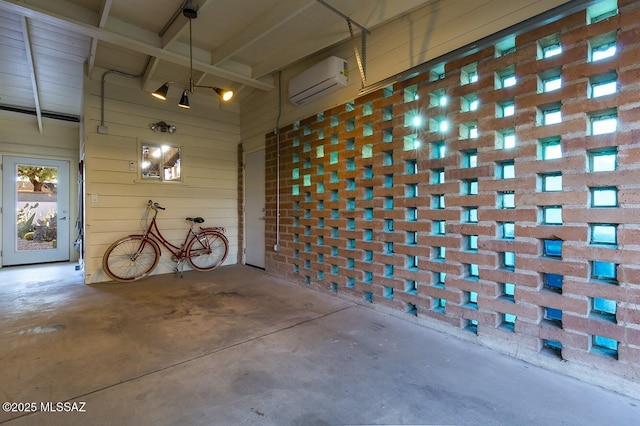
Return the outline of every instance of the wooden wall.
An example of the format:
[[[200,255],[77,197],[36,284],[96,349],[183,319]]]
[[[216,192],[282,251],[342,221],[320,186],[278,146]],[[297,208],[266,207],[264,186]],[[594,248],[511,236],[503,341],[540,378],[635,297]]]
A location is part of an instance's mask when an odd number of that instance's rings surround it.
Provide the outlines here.
[[[101,115],[100,88],[101,73],[85,83],[85,111],[84,152],[86,192],[86,260],[85,271],[87,283],[109,280],[102,270],[102,256],[109,244],[121,236],[141,232],[141,220],[147,202],[150,198],[167,208],[159,214],[159,227],[171,242],[181,244],[189,224],[183,219],[188,216],[202,216],[206,221],[204,226],[224,226],[231,246],[226,264],[236,263],[238,248],[238,173],[237,146],[240,141],[239,115],[232,105],[219,110],[217,100],[211,96],[202,97],[192,96],[192,109],[184,110],[177,107],[179,89],[172,88],[169,93],[171,98],[165,102],[157,101],[140,88],[140,81],[113,74],[106,75],[104,119],[108,134],[97,133]],[[140,179],[140,145],[144,142],[182,146],[182,182],[151,182]],[[155,273],[170,273],[174,266],[167,251],[163,249],[163,257]],[[175,133],[152,131],[149,124],[163,121],[177,127]],[[134,169],[130,171],[130,161],[135,163]]]

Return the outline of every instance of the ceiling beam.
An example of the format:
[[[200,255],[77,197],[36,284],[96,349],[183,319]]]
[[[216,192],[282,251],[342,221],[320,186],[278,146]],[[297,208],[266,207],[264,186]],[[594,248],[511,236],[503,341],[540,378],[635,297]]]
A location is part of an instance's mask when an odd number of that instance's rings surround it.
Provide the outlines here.
[[[177,40],[181,34],[188,25],[188,19],[181,14],[180,14],[173,23],[164,34],[161,35],[161,47],[165,48],[170,45]]]
[[[257,42],[278,29],[311,7],[317,4],[317,0],[307,0],[303,2],[299,0],[283,0],[269,10],[267,14],[251,23],[246,25],[244,29],[221,45],[223,46],[212,53],[212,64],[217,65],[229,59],[235,54]]]
[[[100,28],[104,28],[106,24],[112,4],[112,0],[103,0],[100,15],[98,26]],[[90,75],[93,70],[95,64],[95,60],[97,48],[98,39],[92,37],[90,51],[88,62],[88,75]]]
[[[142,77],[141,87],[145,90],[153,79],[153,75],[156,69],[160,62],[160,60],[156,57],[151,57],[151,58],[147,66],[144,74]]]
[[[181,8],[175,12],[171,22],[167,24],[170,26],[164,28],[160,33],[161,41],[161,47],[164,49],[176,42],[184,30],[188,27],[189,21],[182,13],[183,4]],[[156,57],[152,57],[150,64],[143,78],[142,87],[144,88],[153,80],[153,74],[161,61]],[[198,7],[199,12],[213,4],[213,0],[204,0]],[[199,77],[195,82],[195,84],[199,84],[207,73],[201,72]]]
[[[102,28],[97,27],[96,25],[74,19],[27,4],[17,0],[0,0],[0,10],[6,10],[25,17],[38,20],[66,28],[74,32],[119,46],[134,51],[183,66],[189,67],[189,57],[166,50],[161,47],[161,41],[158,36],[156,45],[134,39],[130,37]],[[194,59],[193,64],[194,69],[252,87],[263,90],[274,90],[274,83],[256,79],[249,76],[230,71],[215,65],[208,64]]]
[[[20,19],[27,60],[29,74],[32,85],[32,89],[34,98],[36,114],[39,131],[41,134],[43,131],[42,115],[38,88],[35,68],[33,58],[33,54],[31,42],[28,27],[27,20],[28,19],[21,15]]]

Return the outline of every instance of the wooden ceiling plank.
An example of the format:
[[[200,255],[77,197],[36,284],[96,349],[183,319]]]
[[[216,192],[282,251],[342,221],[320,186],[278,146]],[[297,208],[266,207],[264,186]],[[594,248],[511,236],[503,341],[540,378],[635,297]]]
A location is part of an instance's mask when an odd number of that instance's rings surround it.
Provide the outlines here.
[[[110,11],[112,4],[112,0],[103,0],[102,6],[101,7],[99,24],[97,25],[101,28],[105,28],[107,20],[109,16]]]
[[[264,38],[314,5],[318,4],[316,0],[308,0],[302,3],[298,0],[283,0],[270,10],[266,15],[246,26],[245,29],[223,43],[221,48],[212,53],[212,65],[218,65],[224,61],[229,59],[235,54],[243,49]]]
[[[0,0],[0,10],[6,10],[25,17],[44,21],[54,25],[66,27],[75,32],[126,48],[131,50],[184,66],[189,68],[189,58],[164,49],[160,46],[160,38],[156,46],[103,28],[98,28],[94,24],[74,19],[14,0]],[[221,68],[221,67],[194,60],[193,65],[194,69],[239,83],[263,90],[274,90],[274,82],[267,82]]]

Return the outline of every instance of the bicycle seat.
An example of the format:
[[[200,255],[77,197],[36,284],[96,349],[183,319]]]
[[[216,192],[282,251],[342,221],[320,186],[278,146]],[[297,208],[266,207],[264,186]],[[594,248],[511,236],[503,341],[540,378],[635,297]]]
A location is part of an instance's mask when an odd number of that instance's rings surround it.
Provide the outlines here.
[[[187,217],[185,220],[200,224],[201,223],[205,222],[205,220],[201,217],[194,217],[196,218]]]

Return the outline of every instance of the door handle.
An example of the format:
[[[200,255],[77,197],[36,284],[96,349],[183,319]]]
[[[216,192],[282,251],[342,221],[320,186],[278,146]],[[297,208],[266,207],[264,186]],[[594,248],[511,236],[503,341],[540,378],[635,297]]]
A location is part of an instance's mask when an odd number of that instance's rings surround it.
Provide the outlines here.
[[[63,218],[59,218],[60,221],[68,219],[65,217],[61,217]]]

